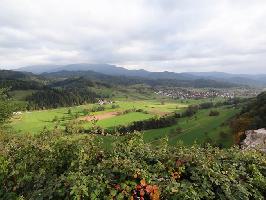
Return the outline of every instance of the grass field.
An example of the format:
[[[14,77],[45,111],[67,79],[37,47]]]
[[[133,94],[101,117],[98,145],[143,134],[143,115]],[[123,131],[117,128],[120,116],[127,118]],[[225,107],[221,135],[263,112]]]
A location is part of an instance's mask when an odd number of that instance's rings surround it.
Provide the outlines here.
[[[129,113],[113,117],[108,119],[104,119],[97,122],[96,124],[101,127],[103,128],[107,128],[114,127],[116,126],[129,124],[135,121],[139,121],[148,119],[154,116],[150,114],[147,114],[139,112],[131,112]],[[92,126],[92,123],[87,123],[83,126],[86,128],[88,128]]]
[[[157,141],[167,136],[170,144],[174,144],[180,140],[185,144],[190,145],[195,142],[202,143],[208,139],[209,140],[223,144],[223,146],[230,146],[233,142],[228,125],[221,125],[226,121],[236,114],[239,111],[232,108],[221,107],[216,109],[220,112],[220,115],[213,117],[209,116],[210,110],[200,110],[196,115],[191,118],[183,118],[179,119],[177,124],[173,126],[165,128],[144,131],[144,138],[146,142],[156,144]],[[120,100],[115,102],[116,108],[112,110],[112,105],[105,105],[105,110],[91,113],[89,114],[97,116],[112,112],[122,112],[131,109],[141,109],[146,112],[132,112],[115,116],[97,121],[96,125],[100,126],[103,128],[110,128],[121,125],[126,125],[136,121],[148,119],[157,115],[162,115],[178,111],[181,112],[190,104],[198,104],[208,100],[190,100],[186,101],[174,100],[163,101],[153,100],[143,100],[133,101],[135,100],[125,101]],[[45,127],[48,129],[53,129],[56,125],[63,129],[66,124],[75,119],[75,116],[84,117],[84,109],[89,109],[98,105],[96,104],[88,104],[69,108],[62,108],[47,110],[28,112],[23,112],[22,115],[14,116],[10,124],[11,128],[20,133],[26,133],[37,134]],[[92,127],[92,122],[88,121],[82,124],[85,129]],[[105,143],[108,147],[108,143],[114,139],[113,137],[103,137]],[[55,117],[59,120],[56,122],[54,121]],[[178,133],[175,129],[180,128]],[[69,114],[69,109],[71,110],[71,114]],[[220,133],[224,131],[224,135]]]
[[[45,110],[41,111],[25,112],[24,111],[22,115],[15,116],[12,120],[10,126],[16,131],[24,133],[26,132],[34,134],[39,132],[45,127],[49,129],[53,129],[56,124],[53,121],[56,115],[61,121],[62,119],[62,124],[60,125],[63,125],[63,123],[67,123],[71,119],[68,113],[69,108],[58,108],[60,109]],[[84,109],[81,107],[75,107],[71,108],[73,114],[81,112]]]
[[[11,97],[17,101],[25,101],[27,96],[28,96],[35,92],[35,90],[14,90],[9,92],[8,92]]]
[[[18,115],[13,117],[10,124],[11,128],[18,132],[25,133],[30,133],[34,134],[40,132],[45,127],[48,129],[52,129],[58,124],[62,128],[77,114],[80,116],[84,116],[83,111],[85,109],[90,109],[95,106],[98,106],[95,104],[88,104],[79,106],[67,108],[62,108],[46,110],[27,112],[23,112],[22,115]],[[183,103],[166,102],[162,104],[162,103],[155,100],[143,100],[141,101],[117,101],[114,103],[120,107],[113,109],[112,110],[111,105],[104,105],[105,109],[106,110],[92,113],[90,114],[96,115],[103,114],[107,112],[115,111],[122,112],[129,109],[142,109],[148,112],[148,114],[137,112],[130,113],[125,115],[116,116],[112,118],[101,120],[96,124],[105,128],[120,125],[124,125],[130,123],[134,121],[144,120],[156,115],[161,115],[175,111],[182,111],[187,105]],[[91,126],[91,121],[84,124],[85,129]],[[55,122],[53,121],[56,116],[59,122]],[[67,113],[70,108],[71,112],[71,115]]]
[[[196,115],[191,118],[181,118],[176,125],[170,127],[159,129],[144,131],[144,138],[146,142],[155,142],[160,139],[167,136],[170,144],[174,144],[180,140],[185,144],[190,145],[196,142],[200,144],[205,141],[209,138],[213,141],[218,141],[227,147],[233,145],[233,139],[231,136],[231,131],[228,125],[223,124],[238,112],[236,109],[223,107],[215,110],[217,110],[220,112],[220,116],[209,116],[210,109],[204,110],[200,110]],[[181,132],[177,134],[175,130],[179,127],[181,128]],[[220,133],[223,131],[227,134],[222,135],[223,137],[222,139]]]

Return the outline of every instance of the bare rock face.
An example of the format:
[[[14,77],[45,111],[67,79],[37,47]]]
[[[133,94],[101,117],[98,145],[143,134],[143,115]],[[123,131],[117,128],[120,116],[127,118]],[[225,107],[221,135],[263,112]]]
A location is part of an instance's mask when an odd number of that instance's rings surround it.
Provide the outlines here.
[[[257,149],[266,153],[266,129],[259,129],[257,130],[250,130],[245,132],[246,136],[245,140],[242,143],[242,148],[245,149]]]

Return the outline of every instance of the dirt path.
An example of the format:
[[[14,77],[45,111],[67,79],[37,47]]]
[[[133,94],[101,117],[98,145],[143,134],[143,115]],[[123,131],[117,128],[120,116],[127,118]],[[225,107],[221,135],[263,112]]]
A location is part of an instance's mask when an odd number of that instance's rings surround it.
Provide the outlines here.
[[[101,120],[110,118],[118,115],[120,113],[118,112],[108,112],[106,113],[99,114],[97,115],[93,115],[82,117],[81,120],[87,121],[91,121],[95,119],[97,120]]]

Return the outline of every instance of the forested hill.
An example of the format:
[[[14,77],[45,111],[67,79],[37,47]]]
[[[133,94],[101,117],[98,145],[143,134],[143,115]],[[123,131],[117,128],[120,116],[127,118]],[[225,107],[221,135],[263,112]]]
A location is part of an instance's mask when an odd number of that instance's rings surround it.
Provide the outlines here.
[[[99,64],[79,63],[76,64],[62,65],[42,65],[32,66],[20,68],[17,70],[22,71],[32,72],[37,74],[66,71],[82,71],[86,72],[87,71],[91,71],[107,75],[115,76],[138,77],[152,79],[163,79],[186,80],[190,81],[194,80],[201,79],[213,80],[221,82],[227,82],[233,84],[248,85],[254,87],[266,87],[266,74],[232,74],[221,72],[187,72],[179,73],[166,71],[160,72],[155,72],[149,71],[142,69],[132,69],[132,70],[114,65],[110,64]]]
[[[245,107],[244,107],[242,116],[250,118],[251,122],[250,121],[249,128],[251,129],[266,128],[266,92],[264,92],[259,95],[249,104]]]
[[[149,87],[164,86],[175,87],[214,88],[230,88],[238,85],[219,81],[204,79],[189,80],[167,79],[153,79],[138,77],[116,76],[112,76],[91,71],[64,71],[48,73],[37,75],[31,73],[6,70],[0,70],[0,88],[9,88],[10,91],[21,91],[21,93],[26,94],[25,100],[28,104],[28,109],[50,108],[54,108],[62,106],[68,106],[79,105],[85,103],[90,103],[94,102],[99,98],[109,98],[104,94],[95,92],[94,88],[97,88],[97,91],[107,89],[105,88],[116,90],[120,88],[126,89],[131,86],[139,84],[144,84]]]
[[[29,72],[23,72],[8,70],[0,70],[0,79],[3,80],[41,80],[44,78],[42,77]]]
[[[241,134],[242,133],[247,130],[252,130],[262,128],[266,128],[266,92],[263,92],[254,99],[251,100],[247,105],[243,107],[243,109],[241,113],[234,121],[232,125],[235,133]]]
[[[19,72],[10,70],[0,70],[0,88],[9,88],[12,90],[32,90],[30,89],[37,90],[42,89],[44,88],[46,83],[47,83],[47,79],[41,76],[36,75],[32,73],[23,72]]]
[[[209,79],[189,79],[185,78],[175,79],[171,79],[159,78],[155,79],[154,77],[148,78],[133,76],[127,76],[123,75],[117,76],[113,76],[95,72],[93,71],[67,71],[65,70],[63,71],[40,74],[43,76],[47,78],[48,79],[63,79],[77,77],[81,77],[95,81],[96,81],[113,85],[127,85],[142,84],[146,84],[153,87],[156,86],[162,86],[185,87],[192,87],[201,88],[205,87],[220,88],[227,88],[239,86],[239,85],[222,81],[217,81]]]
[[[12,83],[18,82],[26,82],[33,83],[44,84],[48,86],[62,80],[70,79],[82,77],[91,81],[100,83],[104,83],[112,85],[127,85],[142,84],[146,84],[150,86],[165,86],[188,87],[196,87],[201,88],[201,87],[224,88],[228,88],[238,86],[237,84],[228,83],[223,81],[217,81],[209,79],[195,79],[191,80],[186,78],[178,79],[171,79],[157,78],[159,79],[128,76],[121,75],[119,76],[113,76],[95,72],[93,71],[63,71],[47,73],[44,73],[40,75],[37,75],[30,73],[13,71],[9,70],[0,70],[0,81],[2,82],[2,86],[6,86],[8,85],[13,86],[13,84],[4,84],[11,81],[8,80],[12,80]]]

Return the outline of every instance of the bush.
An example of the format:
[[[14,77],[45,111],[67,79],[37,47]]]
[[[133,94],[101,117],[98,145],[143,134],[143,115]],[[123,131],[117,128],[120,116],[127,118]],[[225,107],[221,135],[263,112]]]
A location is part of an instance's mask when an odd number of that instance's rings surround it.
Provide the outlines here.
[[[219,116],[220,113],[219,112],[215,110],[211,110],[209,114],[209,116]]]
[[[182,113],[182,117],[191,117],[197,113],[199,108],[199,106],[197,105],[190,105],[186,110],[186,111]]]
[[[46,132],[36,136],[24,136],[20,135],[0,134],[0,199],[49,199],[53,200],[64,199],[127,199],[144,197],[149,200],[170,199],[264,199],[266,191],[266,159],[264,154],[254,151],[244,151],[234,148],[222,150],[208,146],[203,148],[197,146],[187,147],[181,145],[173,147],[167,146],[168,140],[163,140],[155,146],[145,144],[141,135],[137,134],[122,138],[113,144],[113,149],[109,150],[104,149],[97,137],[90,135],[65,135],[59,132],[50,133]]]
[[[214,107],[214,106],[213,102],[204,102],[206,103],[201,103],[199,106],[200,109],[208,109]]]
[[[83,108],[83,114],[85,115],[89,115],[90,111],[90,110],[85,108],[84,110]]]
[[[93,112],[104,111],[105,109],[105,107],[103,106],[93,106],[90,111]]]
[[[119,108],[121,106],[114,104],[112,104],[111,108],[114,109]]]
[[[4,89],[0,88],[0,126],[6,122],[12,115],[12,114],[15,110],[15,105],[8,100],[6,93],[7,91]]]

